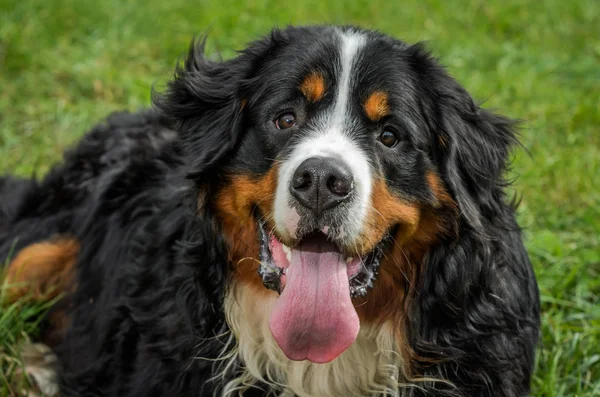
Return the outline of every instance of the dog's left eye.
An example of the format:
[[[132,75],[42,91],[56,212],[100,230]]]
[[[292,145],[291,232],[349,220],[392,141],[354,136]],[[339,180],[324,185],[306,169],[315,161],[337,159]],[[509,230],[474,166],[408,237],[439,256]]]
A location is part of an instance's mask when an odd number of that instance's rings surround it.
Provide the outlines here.
[[[381,134],[379,138],[382,144],[386,145],[385,146],[390,148],[395,146],[398,142],[398,138],[395,132],[394,132],[390,129],[385,129]]]
[[[296,125],[297,123],[296,118],[294,114],[289,112],[281,115],[274,121],[276,128],[282,130],[290,128]]]

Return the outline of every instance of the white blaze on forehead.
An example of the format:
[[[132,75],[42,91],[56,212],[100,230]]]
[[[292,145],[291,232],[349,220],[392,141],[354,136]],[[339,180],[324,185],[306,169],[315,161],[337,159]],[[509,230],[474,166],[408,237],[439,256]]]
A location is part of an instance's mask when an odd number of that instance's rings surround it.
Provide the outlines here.
[[[312,129],[294,148],[289,158],[283,161],[279,171],[278,183],[276,191],[274,217],[277,230],[282,235],[294,238],[296,234],[296,229],[290,229],[290,215],[297,212],[290,206],[292,198],[289,192],[289,188],[294,172],[302,162],[311,157],[331,157],[339,159],[346,163],[352,172],[354,180],[354,200],[343,220],[344,226],[340,228],[343,235],[337,236],[351,242],[359,235],[368,210],[371,191],[371,173],[368,161],[364,153],[350,135],[352,126],[351,109],[354,68],[361,49],[366,41],[365,35],[355,32],[339,32],[340,38],[340,54],[339,63],[336,68],[337,79],[336,98],[333,107],[320,118]]]
[[[341,63],[340,61],[341,70],[338,71],[338,83],[336,101],[332,117],[334,124],[342,124],[349,119],[350,113],[350,99],[353,67],[360,49],[365,44],[365,37],[359,33],[342,33]]]

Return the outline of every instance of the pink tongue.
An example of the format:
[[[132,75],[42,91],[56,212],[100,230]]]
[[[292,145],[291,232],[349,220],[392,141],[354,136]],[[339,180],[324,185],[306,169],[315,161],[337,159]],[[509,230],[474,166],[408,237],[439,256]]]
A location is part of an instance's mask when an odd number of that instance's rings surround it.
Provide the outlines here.
[[[285,288],[272,311],[269,324],[272,335],[288,358],[292,360],[309,360],[316,363],[326,363],[336,358],[354,342],[360,327],[359,319],[351,300],[346,264],[342,255],[335,246],[327,242],[322,238],[307,238],[299,246],[292,250],[291,260],[287,271]]]

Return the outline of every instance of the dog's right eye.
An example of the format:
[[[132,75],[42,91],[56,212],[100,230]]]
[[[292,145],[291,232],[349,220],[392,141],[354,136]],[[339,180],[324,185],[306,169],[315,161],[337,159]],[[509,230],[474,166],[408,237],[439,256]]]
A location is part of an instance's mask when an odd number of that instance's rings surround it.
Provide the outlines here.
[[[280,115],[274,122],[277,129],[282,130],[290,128],[296,125],[297,124],[295,115],[290,112]]]

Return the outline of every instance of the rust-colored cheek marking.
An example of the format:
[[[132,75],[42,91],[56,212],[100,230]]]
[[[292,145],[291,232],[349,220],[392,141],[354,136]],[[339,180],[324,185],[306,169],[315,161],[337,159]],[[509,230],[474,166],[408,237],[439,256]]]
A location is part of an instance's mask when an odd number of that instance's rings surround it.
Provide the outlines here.
[[[373,186],[371,198],[371,208],[368,213],[365,223],[364,232],[360,238],[359,249],[362,253],[369,252],[376,245],[393,226],[399,224],[403,234],[410,236],[415,230],[418,225],[421,214],[420,208],[416,205],[402,200],[391,193],[388,189],[383,179],[377,177]]]
[[[386,93],[382,91],[375,91],[370,95],[364,103],[363,107],[366,114],[368,118],[372,121],[378,121],[384,117],[390,114],[390,111],[388,103],[388,97]]]
[[[372,208],[367,217],[365,231],[361,239],[367,253],[394,226],[398,224],[398,229],[393,237],[392,248],[386,252],[382,260],[375,287],[367,296],[360,309],[364,316],[373,320],[388,317],[401,307],[397,305],[404,300],[405,293],[412,288],[410,284],[416,281],[423,257],[430,247],[438,241],[440,237],[451,232],[452,224],[457,216],[456,206],[440,178],[432,171],[425,176],[436,199],[435,205],[426,205],[406,202],[389,191],[384,180],[378,178],[373,187],[371,203]]]
[[[431,247],[438,242],[441,236],[447,233],[449,222],[447,213],[454,214],[453,210],[446,210],[454,205],[443,183],[435,173],[430,173],[426,177],[432,191],[436,198],[437,204],[432,206],[406,202],[389,191],[385,182],[380,179],[375,182],[372,195],[372,209],[367,218],[366,231],[362,239],[368,247],[372,247],[395,225],[400,225],[393,238],[392,247],[383,255],[374,287],[365,297],[353,300],[362,323],[376,324],[392,323],[397,331],[396,340],[405,358],[413,357],[413,353],[406,339],[405,323],[411,301],[422,270],[424,256]],[[407,362],[406,370],[410,373],[411,369]]]
[[[7,286],[7,296],[9,301],[15,301],[23,297],[38,301],[46,300],[57,296],[63,293],[71,292],[74,288],[75,279],[74,275],[75,265],[80,246],[79,242],[75,238],[67,237],[60,237],[55,239],[32,244],[22,249],[8,266],[5,282]]]
[[[311,102],[317,102],[322,99],[326,91],[326,85],[325,80],[322,74],[318,72],[312,72],[305,77],[299,88],[303,95]]]
[[[399,225],[398,230],[393,237],[392,248],[386,252],[382,259],[375,285],[364,298],[356,299],[355,302],[361,322],[366,322],[380,324],[390,320],[396,322],[400,321],[404,312],[403,303],[405,295],[404,287],[406,278],[407,262],[403,252],[403,244],[413,236],[418,228],[423,214],[421,209],[415,204],[406,202],[391,193],[383,179],[376,179],[373,188],[371,202],[372,207],[367,216],[364,232],[361,238],[361,245],[364,245],[364,252],[369,252],[390,230],[394,225]],[[396,326],[402,326],[399,322]]]
[[[273,166],[268,173],[259,178],[248,175],[241,175],[233,176],[228,184],[219,191],[213,204],[224,234],[229,244],[229,258],[235,269],[234,277],[239,281],[246,282],[257,287],[264,288],[262,281],[257,272],[259,264],[259,253],[260,249],[256,218],[257,214],[253,212],[254,206],[258,207],[261,216],[267,221],[272,219],[273,209],[277,179],[277,167]],[[272,222],[267,222],[267,228],[272,227]]]
[[[439,232],[444,230],[440,229],[442,219],[431,219],[431,212],[437,209],[445,209],[439,213],[453,212],[456,208],[456,204],[449,194],[443,182],[435,172],[427,172],[426,179],[436,201],[428,207],[422,204],[405,201],[390,191],[383,179],[377,178],[373,186],[370,210],[367,217],[364,230],[359,248],[363,248],[361,252],[369,252],[393,226],[400,225],[396,239],[397,243],[404,244],[415,239],[433,241]]]

